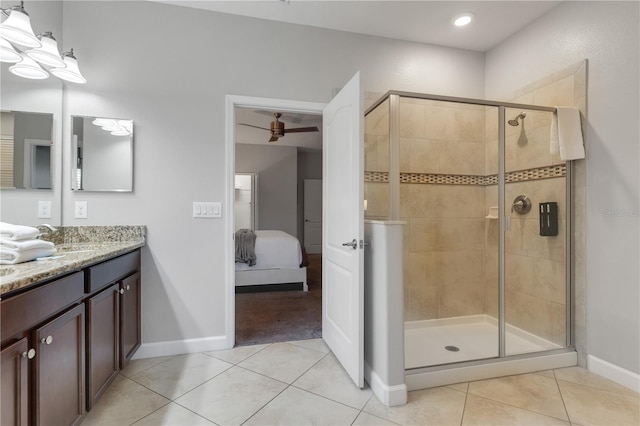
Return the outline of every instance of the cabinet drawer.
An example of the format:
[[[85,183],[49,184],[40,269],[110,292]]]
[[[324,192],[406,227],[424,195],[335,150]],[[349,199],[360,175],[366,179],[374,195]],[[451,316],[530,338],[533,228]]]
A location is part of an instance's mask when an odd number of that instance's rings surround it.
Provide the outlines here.
[[[81,271],[44,285],[40,287],[12,297],[2,301],[0,310],[2,338],[7,339],[34,326],[45,319],[80,301],[84,295],[84,275]]]
[[[89,268],[87,273],[86,292],[91,293],[95,292],[103,287],[129,275],[139,269],[140,261],[140,250],[136,251],[102,263],[98,265]]]

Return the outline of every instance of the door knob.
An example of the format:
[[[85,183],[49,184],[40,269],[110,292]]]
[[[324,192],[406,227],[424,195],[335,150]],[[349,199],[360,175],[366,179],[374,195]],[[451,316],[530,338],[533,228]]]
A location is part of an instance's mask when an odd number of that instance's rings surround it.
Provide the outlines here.
[[[342,246],[348,246],[352,247],[353,250],[357,249],[358,244],[356,239],[354,239],[350,242],[347,242],[342,244]]]

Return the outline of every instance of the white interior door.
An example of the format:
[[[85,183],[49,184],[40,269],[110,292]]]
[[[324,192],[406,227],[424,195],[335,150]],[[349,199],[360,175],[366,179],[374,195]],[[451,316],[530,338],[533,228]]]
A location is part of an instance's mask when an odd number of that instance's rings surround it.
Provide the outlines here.
[[[364,317],[363,248],[361,242],[364,237],[363,210],[363,112],[359,73],[357,73],[324,109],[323,114],[323,255],[322,292],[323,313],[322,330],[323,338],[357,386],[364,387]]]
[[[317,254],[322,253],[322,180],[318,179],[304,179],[304,246],[307,253],[312,254]]]

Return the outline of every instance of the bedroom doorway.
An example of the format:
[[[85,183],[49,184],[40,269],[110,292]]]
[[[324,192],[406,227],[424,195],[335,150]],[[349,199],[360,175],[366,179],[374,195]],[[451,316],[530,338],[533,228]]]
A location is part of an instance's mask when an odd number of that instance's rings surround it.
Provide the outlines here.
[[[235,238],[237,250],[244,249],[245,229],[251,229],[255,235],[254,260],[235,257],[235,346],[241,346],[322,338],[322,116],[320,112],[295,111],[265,105],[260,107],[234,107],[234,201],[233,206],[234,232],[240,232]],[[273,132],[280,127],[284,130],[281,136]]]

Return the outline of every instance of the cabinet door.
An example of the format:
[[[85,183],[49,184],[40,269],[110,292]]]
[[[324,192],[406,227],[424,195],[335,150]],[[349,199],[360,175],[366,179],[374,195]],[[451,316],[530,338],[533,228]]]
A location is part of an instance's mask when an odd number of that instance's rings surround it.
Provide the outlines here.
[[[118,374],[119,360],[119,296],[120,284],[114,284],[86,301],[86,321],[87,333],[86,337],[87,363],[87,411],[91,410],[94,404]]]
[[[85,414],[85,341],[84,337],[85,327],[84,304],[80,304],[41,327],[33,331],[34,342],[37,346],[34,376],[34,384],[35,406],[33,410],[36,425],[72,425],[79,424]]]
[[[0,352],[1,372],[1,411],[0,424],[8,426],[17,425],[28,425],[28,355],[33,357],[33,352],[29,354],[28,344],[28,340],[26,337],[7,347]]]
[[[124,368],[135,352],[141,344],[141,277],[140,273],[136,273],[123,280],[121,284],[123,292],[121,298],[121,332],[120,336],[121,350],[121,368]]]

